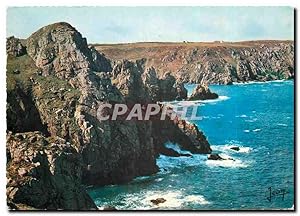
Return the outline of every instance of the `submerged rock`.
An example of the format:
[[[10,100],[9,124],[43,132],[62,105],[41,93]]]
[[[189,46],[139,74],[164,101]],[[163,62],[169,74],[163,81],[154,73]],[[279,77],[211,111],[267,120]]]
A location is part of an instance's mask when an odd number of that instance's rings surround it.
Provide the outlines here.
[[[226,160],[223,158],[218,154],[211,154],[209,155],[208,156],[208,160]]]
[[[166,202],[166,199],[162,198],[156,198],[158,199],[153,199],[149,201],[156,205],[160,205],[158,204]]]
[[[104,209],[102,210],[107,211],[115,211],[118,209],[113,206],[106,206],[102,208]]]
[[[159,151],[159,153],[167,156],[174,157],[182,157],[180,156],[188,157],[192,157],[192,155],[188,153],[179,153],[176,151],[170,148],[165,147],[161,147]]]
[[[233,160],[234,162],[234,159],[232,158],[223,158],[218,154],[211,154],[209,155],[208,156],[208,160]]]
[[[236,146],[231,147],[229,148],[235,151],[239,151],[240,149],[240,147]]]

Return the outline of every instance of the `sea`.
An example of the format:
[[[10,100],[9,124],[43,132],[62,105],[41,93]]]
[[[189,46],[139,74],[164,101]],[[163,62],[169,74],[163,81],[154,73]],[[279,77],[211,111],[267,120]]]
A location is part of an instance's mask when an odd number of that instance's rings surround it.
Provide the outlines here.
[[[88,188],[88,192],[98,207],[112,206],[120,210],[261,210],[294,209],[294,147],[294,80],[285,81],[279,80],[278,81],[262,82],[236,83],[232,85],[210,85],[211,91],[218,94],[219,98],[214,100],[183,102],[171,102],[180,106],[198,106],[197,115],[202,119],[193,121],[206,136],[214,153],[218,154],[226,160],[208,160],[207,155],[195,154],[190,157],[171,157],[160,155],[157,161],[160,171],[154,175],[138,177],[127,184]],[[167,142],[166,146],[184,153],[189,153],[183,150],[175,143]],[[165,198],[165,202],[155,205],[150,201],[159,198]],[[186,84],[189,96],[196,85],[192,84]],[[239,151],[232,150],[231,147],[239,147]]]

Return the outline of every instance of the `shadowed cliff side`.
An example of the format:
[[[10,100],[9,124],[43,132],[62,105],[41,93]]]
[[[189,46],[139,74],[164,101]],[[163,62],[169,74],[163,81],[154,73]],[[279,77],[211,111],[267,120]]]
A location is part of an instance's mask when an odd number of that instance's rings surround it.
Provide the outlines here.
[[[150,78],[156,80],[158,92],[154,92],[153,83],[149,82],[145,71],[154,71],[146,69],[142,62],[135,63],[127,61],[113,65],[106,57],[87,45],[86,39],[70,25],[66,23],[56,23],[44,27],[31,35],[25,42],[26,47],[13,38],[7,40],[8,65],[7,72],[7,115],[8,125],[7,154],[7,174],[9,181],[7,185],[7,200],[10,207],[17,209],[31,208],[44,209],[95,209],[95,205],[80,184],[93,185],[117,184],[130,181],[137,176],[153,174],[159,170],[156,164],[157,147],[170,138],[155,139],[158,135],[160,124],[154,124],[150,121],[145,122],[127,121],[99,121],[97,117],[97,110],[102,103],[154,102],[167,97],[171,100],[178,98],[186,98],[186,93],[182,84],[177,84],[174,77],[168,76],[164,79]],[[183,142],[179,139],[173,139],[184,148],[202,144],[194,139],[187,139]],[[183,130],[173,130],[175,137],[190,136]],[[171,88],[172,96],[167,95],[167,90],[161,90],[161,83]],[[191,136],[202,136],[203,145],[209,145],[202,133],[196,133]],[[197,153],[208,153],[206,147]],[[46,194],[40,201],[39,198],[42,193]],[[175,123],[170,128],[178,127]],[[160,96],[163,91],[166,96]],[[136,83],[139,88],[135,88]]]

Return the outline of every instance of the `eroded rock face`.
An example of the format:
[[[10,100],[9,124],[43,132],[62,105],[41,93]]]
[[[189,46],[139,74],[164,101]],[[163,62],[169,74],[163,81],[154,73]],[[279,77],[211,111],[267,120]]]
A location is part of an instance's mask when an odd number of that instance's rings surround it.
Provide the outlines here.
[[[294,77],[294,41],[246,41],[244,42],[238,42],[234,43],[230,42],[218,43],[192,43],[188,44],[184,43],[164,44],[148,43],[142,44],[131,44],[120,46],[105,46],[104,50],[102,46],[96,47],[96,49],[106,54],[110,59],[117,60],[125,58],[129,55],[132,60],[137,59],[141,56],[147,59],[147,65],[156,69],[159,78],[163,77],[165,73],[169,72],[180,82],[218,84],[231,84],[234,82],[243,82],[256,80],[261,81],[280,79],[289,79]]]
[[[69,79],[77,75],[78,71],[90,69],[96,71],[110,71],[111,69],[109,60],[99,53],[93,48],[88,47],[86,39],[73,27],[67,23],[56,23],[44,27],[31,35],[27,40],[27,51],[29,55],[35,62],[37,67],[42,69],[44,75],[48,75],[53,74],[58,77],[64,79]]]
[[[196,153],[204,153],[209,152],[209,145],[203,134],[199,131],[195,125],[186,126],[168,120],[165,124],[157,123],[150,121],[103,121],[98,118],[98,107],[104,103],[146,103],[161,100],[186,97],[186,92],[182,84],[178,84],[172,75],[168,75],[164,78],[157,79],[154,68],[146,68],[144,59],[133,62],[125,60],[115,65],[110,73],[110,61],[94,49],[88,46],[85,39],[71,25],[64,23],[58,23],[44,27],[26,39],[28,54],[34,61],[35,66],[27,70],[26,85],[18,82],[20,89],[31,93],[24,96],[13,86],[8,101],[10,106],[7,111],[9,126],[13,133],[9,135],[7,153],[9,159],[7,173],[9,180],[7,187],[9,205],[14,208],[61,209],[87,209],[95,207],[80,184],[96,185],[114,184],[131,181],[135,176],[148,175],[157,172],[156,157],[160,152],[158,146],[169,140],[179,143],[183,148]],[[26,113],[34,107],[37,115],[18,118],[18,111]],[[22,124],[26,125],[26,131],[20,130]],[[34,116],[39,118],[31,126]],[[160,135],[161,129],[166,130],[166,134]],[[11,75],[12,79],[18,81],[16,75]],[[165,86],[170,87],[171,97]],[[42,125],[46,127],[45,131],[41,130]],[[42,193],[46,195],[39,200]],[[19,97],[12,98],[15,94]]]
[[[181,120],[176,118],[172,121],[169,117],[164,121],[153,121],[153,136],[157,153],[158,155],[161,151],[164,155],[164,152],[169,152],[164,145],[165,143],[169,141],[173,143],[177,143],[181,149],[190,151],[191,153],[202,154],[206,154],[211,153],[211,149],[209,144],[204,134],[198,129],[196,125],[185,120]]]
[[[155,162],[153,142],[151,138],[151,123],[121,122],[99,121],[97,114],[98,107],[103,103],[123,103],[129,98],[134,98],[140,101],[146,97],[144,93],[139,91],[127,81],[124,89],[120,88],[120,92],[111,82],[110,77],[110,73],[102,72],[94,72],[94,70],[100,71],[104,69],[99,68],[104,57],[99,54],[96,50],[88,48],[86,42],[74,28],[64,23],[58,23],[43,28],[32,35],[28,40],[29,53],[33,58],[38,66],[43,68],[44,72],[45,80],[52,74],[69,83],[71,87],[65,84],[63,90],[54,86],[44,92],[41,87],[43,78],[38,79],[35,89],[39,96],[36,97],[37,104],[41,111],[43,121],[47,123],[51,136],[59,136],[64,138],[71,142],[74,147],[83,157],[84,168],[82,181],[86,184],[95,184],[100,185],[124,182],[128,181],[137,176],[151,174],[157,171],[157,167]],[[138,62],[135,67],[139,70],[130,71],[129,75],[133,82],[137,80],[140,81],[140,74],[135,74],[132,72],[140,72]],[[49,93],[56,101],[60,101],[52,110],[46,108],[49,103],[48,97]],[[130,62],[121,65],[121,78],[125,75],[128,67],[132,68]],[[61,52],[54,50],[53,55],[48,56],[46,51],[50,47],[57,47]],[[47,64],[42,64],[41,56],[49,60]],[[127,91],[134,96],[124,97]],[[113,72],[118,70],[118,65],[116,65]],[[51,56],[55,56],[55,60],[51,61]],[[73,97],[69,96],[72,92],[74,92]],[[45,74],[45,69],[50,72]],[[38,48],[38,52],[33,52]],[[64,64],[60,64],[63,60]],[[34,44],[41,44],[37,46]]]
[[[63,139],[57,138],[46,138],[39,132],[29,132],[27,133],[19,133],[13,134],[9,133],[7,136],[7,153],[8,157],[7,166],[7,201],[10,206],[15,209],[23,209],[23,205],[29,206],[30,208],[54,210],[59,209],[69,210],[86,209],[97,209],[92,200],[85,191],[81,184],[81,179],[83,167],[83,163],[81,155],[67,142]]]
[[[26,54],[26,49],[21,42],[20,39],[16,38],[13,36],[8,38],[7,37],[6,44],[6,51],[8,55],[11,55],[15,57],[18,57],[23,55]]]
[[[218,95],[216,93],[212,93],[208,87],[208,86],[204,84],[200,85],[200,84],[196,86],[196,87],[193,91],[191,95],[191,96],[187,99],[191,101],[195,100],[199,100],[214,99],[218,98]]]
[[[147,68],[145,65],[146,59],[142,59],[134,62],[126,60],[118,61],[115,65],[112,72],[112,81],[121,92],[123,96],[128,100],[126,101],[145,103],[160,101],[164,101],[181,100],[187,98],[187,91],[184,87],[183,83],[177,83],[175,77],[170,74],[171,73],[166,73],[165,76],[160,79],[158,78],[156,73],[155,68],[151,67]]]

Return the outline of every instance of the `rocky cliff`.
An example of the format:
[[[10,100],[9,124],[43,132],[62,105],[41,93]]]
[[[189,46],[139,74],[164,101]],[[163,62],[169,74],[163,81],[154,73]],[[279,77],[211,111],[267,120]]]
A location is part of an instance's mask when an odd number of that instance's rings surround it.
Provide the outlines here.
[[[96,207],[81,185],[101,185],[127,182],[140,175],[149,175],[158,171],[155,158],[160,152],[160,147],[168,140],[178,143],[182,148],[192,150],[197,153],[207,153],[211,151],[204,135],[193,124],[189,127],[180,127],[184,124],[167,120],[164,125],[149,121],[99,121],[97,114],[98,107],[104,103],[144,103],[155,102],[159,100],[186,98],[186,91],[182,84],[177,83],[174,77],[170,74],[162,78],[156,77],[155,69],[147,66],[144,59],[134,62],[125,60],[120,62],[113,62],[87,44],[86,39],[73,27],[67,23],[57,23],[43,27],[21,43],[18,39],[12,37],[7,39],[7,145],[7,197],[8,205],[13,209],[95,209]],[[162,129],[169,132],[160,133]]]
[[[294,41],[246,41],[233,43],[229,42],[195,43],[142,43],[128,44],[106,45],[95,45],[96,49],[104,53],[111,59],[118,60],[124,58],[134,60],[142,57],[147,59],[146,63],[148,67],[154,67],[159,77],[163,77],[165,73],[170,73],[175,77],[177,81],[182,82],[217,84],[230,84],[234,82],[243,82],[256,80],[263,81],[281,79],[289,79],[294,77]]]

